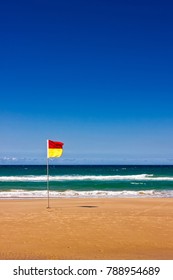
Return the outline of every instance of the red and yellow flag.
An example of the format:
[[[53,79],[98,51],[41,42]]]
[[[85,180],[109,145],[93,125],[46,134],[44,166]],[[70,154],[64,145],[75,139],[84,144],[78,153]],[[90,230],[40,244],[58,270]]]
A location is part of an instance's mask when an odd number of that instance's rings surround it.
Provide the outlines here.
[[[63,151],[63,147],[64,143],[60,142],[50,141],[52,140],[47,140],[47,156],[48,158],[55,157],[60,157],[62,155]]]

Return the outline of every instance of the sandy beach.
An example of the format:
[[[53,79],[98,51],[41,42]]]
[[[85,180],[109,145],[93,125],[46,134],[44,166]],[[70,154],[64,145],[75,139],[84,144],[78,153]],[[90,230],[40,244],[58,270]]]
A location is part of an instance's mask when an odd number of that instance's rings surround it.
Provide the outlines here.
[[[43,199],[38,200],[0,200],[0,260],[31,259],[50,259],[73,260],[98,259],[102,260],[111,259],[173,259],[173,198],[153,198],[149,199],[141,198],[134,199],[130,198],[118,199],[119,198],[83,199],[51,199],[50,204],[51,208],[47,209],[47,201]]]

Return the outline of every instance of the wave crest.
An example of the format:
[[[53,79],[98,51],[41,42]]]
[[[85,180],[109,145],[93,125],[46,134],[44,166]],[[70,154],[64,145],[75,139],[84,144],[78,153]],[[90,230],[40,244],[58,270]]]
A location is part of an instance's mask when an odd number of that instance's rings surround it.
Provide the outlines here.
[[[76,198],[74,197],[83,198],[81,197],[88,198],[86,197],[93,198],[108,198],[115,197],[113,198],[134,197],[173,197],[173,190],[158,191],[154,190],[150,190],[130,191],[125,191],[127,190],[121,191],[101,191],[97,190],[93,191],[81,191],[67,190],[63,192],[57,191],[50,191],[50,197],[53,198]],[[12,190],[10,191],[6,191],[0,192],[0,198],[3,199],[9,199],[40,198],[46,198],[47,196],[47,191],[32,191],[16,190]]]
[[[52,181],[132,181],[130,180],[137,181],[173,181],[173,177],[156,177],[152,174],[140,174],[138,175],[67,175],[53,176],[49,176],[49,180]],[[43,182],[47,181],[47,177],[46,175],[42,175],[38,176],[29,175],[27,176],[0,176],[0,182]]]

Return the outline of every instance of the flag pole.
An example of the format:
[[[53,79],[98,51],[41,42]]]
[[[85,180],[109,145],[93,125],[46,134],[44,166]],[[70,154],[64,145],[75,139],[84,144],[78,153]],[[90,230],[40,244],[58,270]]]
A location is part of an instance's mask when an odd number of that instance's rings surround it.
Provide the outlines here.
[[[56,142],[51,140],[47,140],[47,208],[50,208],[49,199],[49,158],[52,157],[59,157],[61,156],[63,151],[63,147],[64,143],[60,142]]]
[[[47,142],[47,208],[50,208],[49,201],[49,164],[48,149],[48,139]]]

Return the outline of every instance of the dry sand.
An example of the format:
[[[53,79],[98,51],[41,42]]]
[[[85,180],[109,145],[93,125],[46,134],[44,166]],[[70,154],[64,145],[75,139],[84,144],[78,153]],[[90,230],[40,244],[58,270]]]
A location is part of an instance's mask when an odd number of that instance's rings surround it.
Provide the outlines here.
[[[173,199],[159,199],[153,198],[149,199],[139,198],[133,199],[129,198],[119,199],[51,199],[51,209],[46,208],[47,200],[0,200],[0,259],[51,259],[70,259],[82,260],[87,259],[165,259],[173,259]]]

